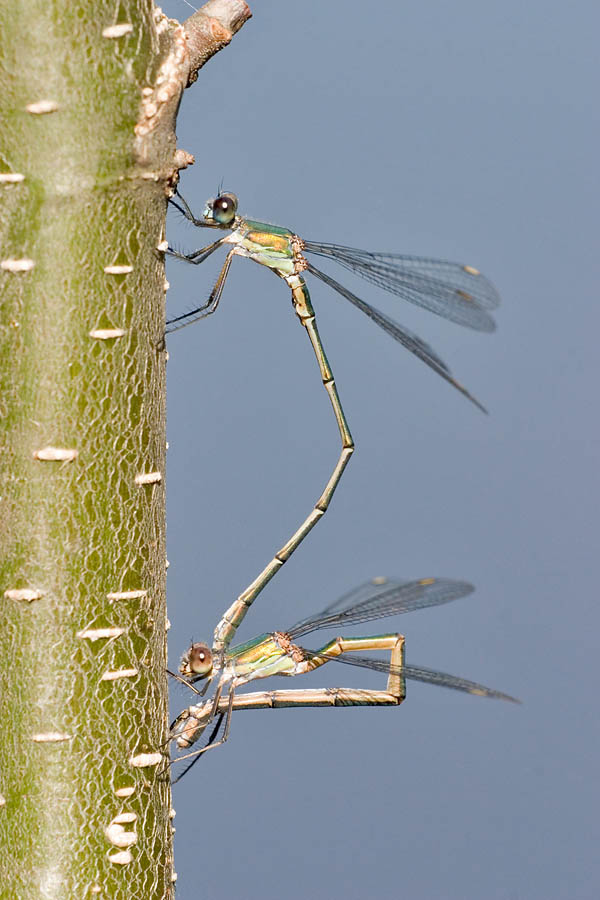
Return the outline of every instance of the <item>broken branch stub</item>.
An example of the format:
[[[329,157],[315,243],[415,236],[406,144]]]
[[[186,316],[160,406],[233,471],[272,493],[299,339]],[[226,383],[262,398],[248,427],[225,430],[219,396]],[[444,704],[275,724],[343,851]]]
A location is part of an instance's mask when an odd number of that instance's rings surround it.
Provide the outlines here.
[[[186,86],[189,86],[196,81],[199,69],[216,53],[225,47],[236,33],[253,14],[244,0],[210,0],[205,5],[186,20],[183,24],[187,42],[189,67]]]

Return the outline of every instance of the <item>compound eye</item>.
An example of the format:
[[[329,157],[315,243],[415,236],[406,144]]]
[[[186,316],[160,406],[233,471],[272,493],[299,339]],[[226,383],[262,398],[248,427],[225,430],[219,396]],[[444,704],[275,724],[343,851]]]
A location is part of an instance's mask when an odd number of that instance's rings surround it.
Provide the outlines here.
[[[237,198],[234,194],[228,193],[224,193],[215,199],[212,205],[213,218],[218,223],[224,225],[228,225],[232,223],[236,215],[238,203]]]
[[[212,656],[212,652],[209,646],[203,643],[194,643],[188,651],[188,663],[190,671],[196,676],[205,677],[210,673],[213,667]]]

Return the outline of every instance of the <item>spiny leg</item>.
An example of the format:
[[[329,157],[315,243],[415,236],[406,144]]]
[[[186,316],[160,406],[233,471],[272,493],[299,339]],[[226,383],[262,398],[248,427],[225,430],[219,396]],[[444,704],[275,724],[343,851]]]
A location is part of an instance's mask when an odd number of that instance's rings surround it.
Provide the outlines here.
[[[266,585],[289,558],[303,540],[325,513],[343,473],[354,450],[354,443],[341,404],[330,365],[327,358],[317,328],[314,313],[305,283],[299,276],[290,276],[285,279],[291,288],[294,308],[301,322],[306,329],[317,359],[323,384],[332,404],[341,439],[342,447],[338,461],[325,488],[308,517],[257,577],[234,602],[225,613],[215,629],[213,645],[213,651],[221,651],[228,646],[251,605]]]
[[[189,254],[185,254],[178,251],[171,247],[166,251],[167,255],[184,261],[194,265],[198,265],[205,261],[208,257],[226,242],[228,236],[226,235],[214,242]]]
[[[214,287],[206,303],[188,312],[167,321],[165,333],[171,333],[215,312],[218,306],[234,253],[234,248],[227,255]]]
[[[176,187],[175,194],[182,205],[180,205],[170,197],[168,202],[172,205],[196,226],[200,227],[203,226],[209,226],[213,223],[208,222],[203,218],[199,219],[193,214],[187,202],[179,192],[179,191]]]
[[[167,668],[165,673],[183,685],[191,690],[198,696],[204,696],[207,690],[210,685],[210,681],[206,682],[201,690],[197,689],[193,683],[189,680],[176,673],[175,673],[168,669]]]

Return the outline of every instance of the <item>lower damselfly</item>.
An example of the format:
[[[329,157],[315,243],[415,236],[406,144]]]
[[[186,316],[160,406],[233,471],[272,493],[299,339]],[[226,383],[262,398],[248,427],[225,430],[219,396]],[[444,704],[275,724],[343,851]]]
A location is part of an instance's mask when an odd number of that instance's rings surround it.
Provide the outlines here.
[[[237,215],[238,201],[233,193],[222,193],[208,201],[202,218],[196,217],[183,197],[176,191],[176,198],[170,201],[193,225],[231,231],[209,245],[187,254],[169,247],[168,254],[194,265],[202,263],[220,247],[230,247],[219,275],[207,301],[186,313],[166,321],[166,333],[173,332],[215,312],[218,306],[233,257],[238,255],[265,266],[285,281],[291,291],[293,308],[308,335],[316,357],[323,385],[331,401],[341,439],[341,451],[336,465],[322,493],[308,516],[292,536],[228,610],[217,628],[216,644],[221,650],[226,648],[253,601],[325,513],[354,449],[354,442],[339,397],[332,370],[322,344],[304,274],[312,274],[348,300],[391,336],[484,411],[484,407],[453,377],[448,367],[426,342],[363,300],[313,264],[306,256],[311,254],[333,261],[387,291],[456,323],[484,332],[494,331],[495,324],[490,312],[501,301],[493,286],[474,266],[421,257],[359,250],[339,245],[304,240],[288,229]]]
[[[396,632],[364,637],[336,637],[316,650],[308,650],[295,642],[306,635],[324,629],[344,627],[448,603],[471,593],[474,587],[466,582],[432,578],[410,581],[379,578],[351,590],[319,613],[304,619],[288,629],[260,635],[225,652],[200,642],[193,643],[183,657],[177,677],[203,697],[212,683],[216,685],[214,696],[198,705],[191,705],[179,715],[171,726],[170,737],[180,749],[188,750],[202,737],[207,726],[214,724],[207,744],[173,760],[198,759],[205,752],[225,742],[229,735],[233,710],[245,709],[341,706],[399,706],[405,698],[405,679],[419,681],[480,696],[516,702],[515,698],[472,681],[420,666],[409,665],[404,662],[404,636]],[[238,688],[252,681],[272,676],[294,676],[308,673],[333,660],[387,674],[386,690],[336,688],[272,691],[238,694]],[[390,660],[344,655],[350,652],[390,650]],[[204,690],[198,691],[193,685],[199,681],[205,681]],[[218,737],[222,725],[224,734]]]

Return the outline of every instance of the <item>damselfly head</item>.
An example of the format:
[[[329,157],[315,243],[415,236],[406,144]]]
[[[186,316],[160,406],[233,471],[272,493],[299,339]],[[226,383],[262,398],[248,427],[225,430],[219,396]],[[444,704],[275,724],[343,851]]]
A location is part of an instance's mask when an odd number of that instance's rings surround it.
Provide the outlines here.
[[[213,658],[211,649],[207,644],[198,642],[191,645],[182,658],[179,669],[181,675],[188,678],[199,679],[208,677],[212,671],[213,667]]]
[[[230,227],[233,223],[237,212],[238,200],[234,193],[221,193],[217,198],[208,200],[204,214],[205,219],[211,219],[218,224],[225,227]]]

